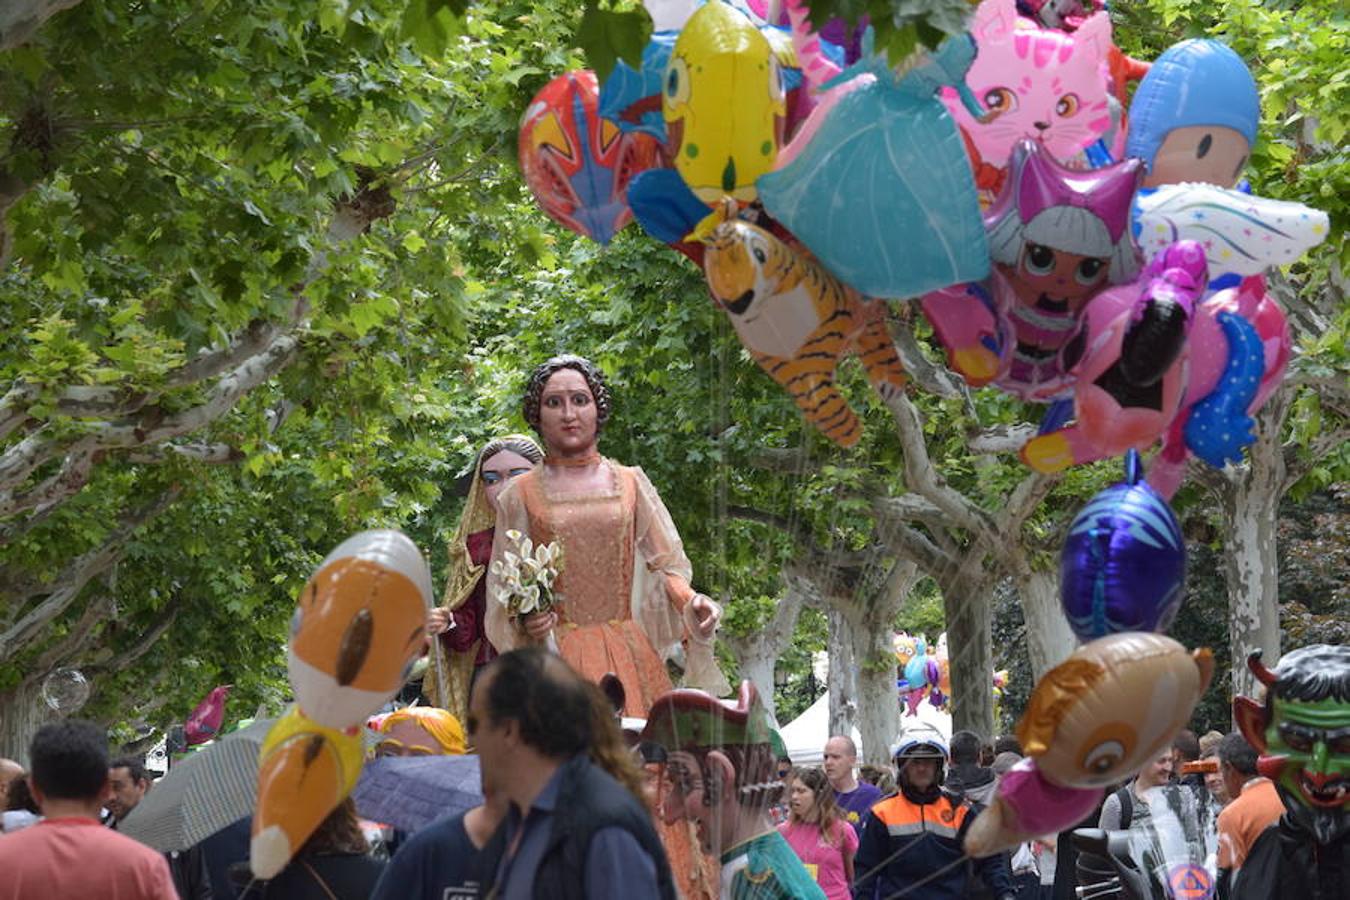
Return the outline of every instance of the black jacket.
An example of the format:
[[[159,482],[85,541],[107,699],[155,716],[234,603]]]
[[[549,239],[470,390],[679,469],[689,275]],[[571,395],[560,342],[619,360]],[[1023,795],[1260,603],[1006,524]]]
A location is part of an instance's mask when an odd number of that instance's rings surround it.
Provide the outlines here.
[[[386,864],[365,854],[302,854],[293,859],[284,870],[271,880],[249,880],[246,868],[240,875],[246,884],[238,895],[241,900],[368,900]]]
[[[582,754],[562,765],[555,811],[551,819],[548,842],[533,879],[534,897],[538,900],[585,900],[585,869],[591,837],[601,829],[617,826],[629,832],[655,863],[659,889],[664,900],[676,900],[677,896],[668,860],[648,810],[634,795]],[[486,870],[496,874],[506,842],[495,839],[506,829],[505,824],[483,852],[496,851]],[[500,890],[495,884],[488,897]]]
[[[1328,845],[1318,845],[1310,834],[1294,825],[1286,813],[1278,823],[1267,828],[1253,844],[1227,895],[1235,900],[1249,900],[1273,898],[1297,898],[1301,900],[1341,900],[1350,895],[1350,835],[1345,835]]]

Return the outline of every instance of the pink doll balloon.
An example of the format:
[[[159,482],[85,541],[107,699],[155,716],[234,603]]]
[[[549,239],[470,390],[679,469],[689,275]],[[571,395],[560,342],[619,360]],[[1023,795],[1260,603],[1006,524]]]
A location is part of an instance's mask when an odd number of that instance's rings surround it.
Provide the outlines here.
[[[1112,41],[1110,16],[1103,11],[1086,18],[1073,34],[1039,28],[1029,20],[1018,18],[1015,0],[984,0],[974,14],[969,29],[978,47],[977,57],[966,77],[966,83],[988,112],[978,119],[967,110],[953,90],[944,90],[944,102],[964,133],[978,185],[987,201],[998,194],[1009,171],[1007,163],[1018,140],[1035,139],[1056,160],[1068,161],[1102,137],[1112,125],[1107,67]]]
[[[1190,339],[1190,367],[1186,400],[1167,431],[1161,450],[1150,463],[1147,480],[1166,499],[1174,495],[1183,479],[1186,461],[1194,453],[1215,467],[1240,459],[1243,446],[1254,440],[1252,416],[1262,407],[1282,381],[1290,357],[1291,343],[1286,317],[1276,302],[1266,294],[1262,277],[1245,278],[1237,288],[1219,292],[1200,305]]]
[[[1186,387],[1186,337],[1207,281],[1205,254],[1200,244],[1183,240],[1153,259],[1137,283],[1108,290],[1094,298],[1087,308],[1080,333],[1065,348],[1062,361],[1074,382],[1075,423],[1032,439],[1022,448],[1022,459],[1031,467],[1042,472],[1057,472],[1073,465],[1121,454],[1130,448],[1145,449],[1159,439],[1178,413]]]
[[[1129,283],[1138,272],[1138,260],[1129,227],[1130,204],[1140,173],[1138,161],[1129,161],[1092,171],[1075,171],[1055,162],[1041,144],[1027,140],[1018,144],[1012,162],[1013,175],[996,205],[984,215],[995,272],[984,285],[963,284],[924,295],[922,306],[948,353],[949,365],[974,386],[991,383],[1022,399],[1044,403],[1065,396],[1072,385],[1058,354],[1078,329],[1079,314],[1088,300],[1109,285]]]

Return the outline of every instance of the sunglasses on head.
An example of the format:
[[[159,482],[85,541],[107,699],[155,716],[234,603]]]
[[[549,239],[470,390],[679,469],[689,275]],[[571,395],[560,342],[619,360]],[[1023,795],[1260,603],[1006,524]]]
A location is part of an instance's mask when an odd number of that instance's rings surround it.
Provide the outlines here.
[[[480,476],[483,483],[490,486],[500,483],[504,478],[509,479],[517,477],[530,471],[531,467],[517,467],[509,470],[504,477],[502,473],[495,471],[483,471]]]

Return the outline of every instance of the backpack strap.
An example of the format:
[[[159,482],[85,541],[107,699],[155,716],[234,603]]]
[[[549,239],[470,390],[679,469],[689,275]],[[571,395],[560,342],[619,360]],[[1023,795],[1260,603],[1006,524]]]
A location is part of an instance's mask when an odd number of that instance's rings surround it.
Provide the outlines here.
[[[1116,790],[1116,796],[1121,807],[1121,830],[1126,830],[1131,826],[1134,803],[1133,793],[1129,783]]]

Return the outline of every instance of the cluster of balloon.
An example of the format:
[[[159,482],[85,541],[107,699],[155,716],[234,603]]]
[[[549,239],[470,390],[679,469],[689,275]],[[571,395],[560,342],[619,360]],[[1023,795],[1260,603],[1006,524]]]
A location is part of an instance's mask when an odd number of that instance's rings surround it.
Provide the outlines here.
[[[905,705],[906,715],[917,716],[920,703],[926,698],[934,708],[943,709],[950,705],[951,693],[950,668],[946,632],[942,633],[934,644],[929,644],[922,636],[912,636],[905,632],[896,632],[893,636],[892,645],[899,675],[896,682],[897,690]],[[1008,670],[992,672],[991,685],[997,700],[1008,685]]]
[[[993,270],[986,281],[957,284],[927,293],[921,302],[953,369],[974,387],[991,384],[1025,401],[1050,403],[1039,434],[1021,452],[1026,464],[1045,473],[1162,443],[1147,476],[1165,498],[1176,492],[1191,454],[1217,467],[1237,461],[1254,436],[1254,414],[1280,384],[1289,356],[1289,335],[1283,312],[1265,290],[1263,272],[1295,261],[1329,234],[1328,216],[1305,205],[1254,197],[1236,187],[1258,132],[1260,106],[1253,77],[1236,53],[1214,40],[1185,40],[1164,52],[1143,77],[1124,119],[1104,93],[1122,84],[1114,64],[1107,16],[1092,4],[1021,2],[1019,20],[1011,0],[984,0],[969,25],[980,51],[965,83],[988,111],[972,118],[952,91],[944,96],[975,160],[976,181],[994,201],[984,218]],[[1124,161],[1115,163],[1090,144],[1115,127],[1123,137]]]
[[[329,814],[354,788],[364,759],[361,724],[396,694],[425,641],[425,616],[432,603],[431,573],[419,549],[401,532],[375,529],[352,536],[331,552],[301,590],[292,624],[288,656],[289,679],[297,701],[270,729],[260,751],[258,802],[252,825],[250,867],[257,878],[273,878]]]
[[[995,799],[970,827],[964,848],[976,857],[998,853],[1039,835],[1058,832],[1080,821],[1095,808],[1106,787],[1123,780],[1166,747],[1174,734],[1190,720],[1194,707],[1210,682],[1214,662],[1207,648],[1190,652],[1172,638],[1152,633],[1130,632],[1101,637],[1083,646],[1038,681],[1016,732],[1027,756],[1001,778]]]
[[[1288,327],[1260,277],[1270,267],[1294,262],[1328,235],[1328,216],[1302,205],[1253,197],[1236,187],[1258,132],[1260,105],[1252,75],[1234,52],[1215,40],[1183,40],[1148,65],[1124,56],[1113,42],[1110,18],[1101,0],[982,0],[966,31],[893,69],[863,38],[857,58],[812,26],[808,0],[646,0],[656,29],[637,69],[621,62],[601,86],[589,73],[568,73],[545,88],[526,113],[521,130],[522,168],[545,209],[561,223],[604,242],[632,215],[648,233],[698,263],[749,352],[773,376],[801,374],[800,390],[778,379],[825,435],[845,448],[858,442],[857,416],[834,387],[834,366],[844,350],[859,349],[884,400],[900,385],[899,362],[884,329],[887,301],[919,297],[952,368],[973,386],[992,385],[1024,401],[1048,404],[1040,435],[1022,453],[1027,465],[1048,472],[1163,442],[1148,477],[1166,497],[1175,492],[1190,454],[1217,466],[1237,459],[1252,437],[1251,417],[1280,382],[1289,356]],[[834,314],[849,319],[825,347],[813,344]],[[1127,104],[1126,82],[1141,82]],[[846,28],[829,32],[851,46]]]

